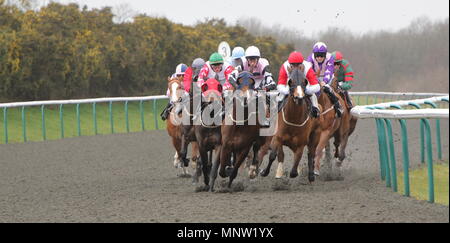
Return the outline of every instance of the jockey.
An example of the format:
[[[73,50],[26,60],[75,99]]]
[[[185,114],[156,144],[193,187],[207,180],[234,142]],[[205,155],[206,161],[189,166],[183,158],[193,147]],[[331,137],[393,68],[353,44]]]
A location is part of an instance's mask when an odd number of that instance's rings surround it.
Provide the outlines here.
[[[335,60],[334,63],[334,67],[336,71],[337,78],[339,86],[343,89],[344,93],[345,99],[350,110],[353,106],[353,105],[350,97],[348,93],[348,89],[349,90],[352,88],[353,84],[354,73],[352,68],[349,62],[345,59],[343,59],[343,56],[341,52],[337,51],[336,51],[332,54]]]
[[[255,82],[255,90],[263,90],[268,91],[272,90],[276,88],[276,84],[274,81],[269,69],[269,63],[267,59],[261,57],[260,52],[258,48],[254,46],[251,46],[246,49],[245,54],[245,58],[242,58],[242,63],[240,66],[242,71],[247,71],[253,74]]]
[[[328,94],[334,105],[334,108],[339,118],[342,114],[343,110],[339,103],[337,98],[333,92],[331,87],[329,85],[334,76],[334,58],[327,50],[327,46],[322,42],[317,42],[313,47],[313,53],[308,57],[307,61],[311,63],[314,71],[319,80],[320,85],[324,88],[324,93]]]
[[[231,55],[232,60],[232,66],[234,66],[236,68],[242,65],[242,57],[246,56],[245,55],[245,51],[242,47],[238,46],[239,47],[235,47],[232,51],[232,57]]]
[[[184,90],[188,93],[189,93],[191,88],[192,82],[197,82],[198,80],[199,75],[200,71],[205,63],[205,61],[201,58],[197,58],[192,62],[191,67],[188,67],[185,73],[183,81]]]
[[[188,68],[186,64],[182,63],[181,63],[179,64],[178,64],[176,68],[175,73],[171,75],[171,78],[178,77],[176,78],[181,78],[181,81],[184,77],[185,73]]]
[[[232,86],[229,81],[230,74],[235,70],[234,67],[224,62],[223,56],[216,52],[212,54],[207,62],[205,63],[200,71],[197,83],[198,86],[201,87],[205,81],[210,78],[214,78],[219,81],[223,88],[223,90],[231,90]]]
[[[187,69],[188,69],[187,65],[183,63],[179,63],[176,68],[175,73],[171,75],[171,78],[178,78],[180,81],[183,80]],[[172,101],[171,103],[170,99],[168,103],[160,115],[162,120],[166,120],[173,106]],[[169,97],[169,89],[167,89],[166,95]]]
[[[280,68],[277,89],[280,93],[285,96],[289,94],[288,78],[290,71],[296,68],[301,68],[303,65],[303,71],[308,82],[308,83],[305,89],[305,92],[310,98],[312,106],[312,113],[313,117],[319,117],[320,113],[316,93],[320,91],[320,87],[315,73],[310,62],[304,62],[303,55],[299,52],[293,51],[289,56],[288,60],[284,62]]]

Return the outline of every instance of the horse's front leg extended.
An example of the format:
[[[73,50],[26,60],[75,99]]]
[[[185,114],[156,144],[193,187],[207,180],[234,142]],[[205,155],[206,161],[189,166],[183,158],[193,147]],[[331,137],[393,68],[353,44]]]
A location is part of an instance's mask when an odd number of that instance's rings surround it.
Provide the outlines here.
[[[221,145],[217,145],[215,149],[215,155],[212,162],[212,167],[210,171],[210,188],[209,188],[211,192],[214,191],[214,187],[215,181],[217,177],[217,171],[219,166],[220,160],[221,149]]]
[[[237,152],[236,161],[235,167],[234,167],[229,179],[229,182],[228,187],[231,188],[232,181],[235,179],[238,173],[239,168],[242,163],[247,155],[250,149],[250,147],[242,149]]]
[[[271,143],[270,148],[271,148],[271,152],[269,158],[269,162],[266,168],[262,171],[261,172],[261,176],[266,177],[270,172],[270,168],[273,162],[276,158],[277,156],[278,150],[281,146],[281,139],[278,137],[274,137],[274,138]]]
[[[189,163],[189,160],[187,158],[187,152],[188,144],[187,137],[183,132],[181,139],[181,148],[180,155],[179,155],[182,162],[184,163],[184,167],[188,167]]]

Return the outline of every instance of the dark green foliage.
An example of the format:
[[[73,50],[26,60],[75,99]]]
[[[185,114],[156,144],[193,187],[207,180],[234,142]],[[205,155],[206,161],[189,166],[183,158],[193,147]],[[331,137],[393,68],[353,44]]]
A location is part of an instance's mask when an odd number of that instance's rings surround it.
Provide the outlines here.
[[[174,71],[177,64],[182,62],[190,65],[193,59],[200,57],[207,59],[211,53],[217,51],[218,44],[222,41],[227,41],[232,47],[239,45],[245,48],[251,44],[260,47],[263,56],[271,62],[273,75],[277,77],[279,67],[293,49],[291,45],[279,44],[271,37],[255,37],[239,26],[228,26],[223,19],[208,19],[193,26],[185,26],[173,23],[165,18],[158,18],[141,15],[136,16],[133,22],[114,23],[111,8],[93,9],[81,8],[75,4],[64,5],[57,3],[51,3],[37,11],[19,9],[14,6],[7,6],[0,3],[0,102],[17,101],[98,97],[151,95],[164,94],[166,90],[167,79]]]

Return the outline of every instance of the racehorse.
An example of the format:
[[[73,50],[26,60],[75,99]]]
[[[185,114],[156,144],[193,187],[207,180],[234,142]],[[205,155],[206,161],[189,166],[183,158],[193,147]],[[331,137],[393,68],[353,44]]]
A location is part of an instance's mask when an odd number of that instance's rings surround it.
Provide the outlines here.
[[[187,123],[181,123],[181,151],[179,155],[181,161],[185,162],[184,166],[188,166],[189,159],[187,159],[187,153],[188,145],[192,142],[192,147],[196,149],[192,151],[192,168],[196,169],[198,166],[197,162],[199,157],[198,153],[198,144],[195,136],[193,122],[194,117],[198,111],[199,107],[194,107],[194,87],[191,87],[189,94],[189,99],[176,108],[176,113],[181,113],[184,115],[188,116]],[[194,176],[193,181],[194,183],[198,182],[198,176]]]
[[[341,122],[339,129],[335,131],[334,136],[334,140],[335,152],[334,156],[336,159],[336,167],[340,170],[342,163],[346,156],[345,151],[348,141],[350,135],[352,134],[356,127],[357,122],[357,118],[355,116],[351,115],[349,107],[347,102],[344,102],[345,98],[344,92],[338,85],[337,79],[334,78],[331,86],[335,92],[339,94],[339,95],[342,100],[342,104],[344,104],[345,111],[342,117]]]
[[[210,176],[217,176],[217,167],[218,167],[221,145],[221,129],[222,117],[219,118],[220,120],[219,124],[205,124],[203,117],[206,116],[210,118],[212,113],[213,119],[222,114],[221,111],[214,113],[214,110],[208,110],[209,106],[211,107],[215,105],[222,108],[222,86],[216,79],[211,79],[202,85],[202,93],[203,93],[200,113],[196,114],[195,119],[201,125],[194,125],[193,128],[196,140],[198,144],[201,162],[197,164],[196,172],[194,176],[198,182],[198,177],[203,173],[205,187],[204,188],[205,191],[209,190],[209,186]],[[211,170],[212,164],[217,165]],[[213,160],[213,151],[215,155]],[[212,182],[212,187],[214,186]]]
[[[175,149],[174,161],[173,162],[175,168],[183,168],[183,174],[186,175],[188,174],[187,167],[189,161],[186,158],[183,162],[180,157],[181,151],[181,145],[182,131],[181,122],[179,116],[175,110],[177,109],[172,109],[170,113],[169,119],[166,120],[166,129],[168,133],[172,140],[172,143]],[[168,85],[170,100],[175,105],[179,105],[182,99],[183,90],[180,79],[176,77],[172,78],[168,77]],[[193,144],[192,149],[192,153],[193,157],[198,156],[198,146],[195,144]],[[179,122],[175,122],[178,120]]]
[[[294,164],[290,173],[290,177],[294,178],[298,176],[298,166],[303,153],[304,147],[308,146],[308,178],[310,182],[314,181],[314,158],[321,133],[320,122],[318,118],[313,118],[310,114],[310,104],[306,104],[309,100],[305,95],[304,91],[306,86],[304,72],[298,68],[290,69],[289,79],[290,95],[286,98],[287,102],[278,114],[278,118],[277,131],[272,140],[270,145],[271,151],[269,158],[269,162],[267,166],[261,173],[262,176],[268,176],[272,163],[282,149],[283,145],[288,146],[294,153]],[[276,177],[281,178],[284,172],[282,159],[279,160]]]
[[[234,96],[232,100],[233,109],[225,114],[225,124],[221,125],[222,145],[220,155],[220,164],[219,175],[224,178],[229,176],[228,188],[230,188],[233,180],[236,178],[239,168],[247,155],[252,146],[256,146],[255,150],[262,154],[259,150],[266,141],[267,138],[259,136],[259,130],[261,126],[257,123],[254,125],[249,125],[249,120],[252,115],[257,117],[256,112],[249,111],[249,103],[257,97],[253,93],[255,82],[251,73],[245,71],[240,73],[236,82],[237,86],[236,88],[241,97]],[[256,176],[256,172],[261,156],[256,156],[256,159],[254,159],[249,172],[251,178]],[[213,164],[211,172],[211,184],[210,191],[214,190],[214,182],[217,176],[214,172],[217,164]],[[244,112],[243,120],[238,120],[237,109],[239,105]],[[227,168],[225,167],[230,164],[231,155],[235,156],[234,164]]]
[[[322,157],[325,147],[329,146],[329,142],[330,138],[334,136],[336,132],[341,126],[342,116],[338,117],[334,109],[334,105],[332,101],[328,94],[323,90],[324,88],[322,86],[322,91],[319,97],[318,102],[320,104],[324,111],[321,112],[320,116],[320,123],[321,131],[319,142],[316,149],[315,162],[314,174],[319,176],[320,172],[320,161]],[[335,96],[338,100],[342,107],[344,102],[341,97]],[[328,160],[331,156],[327,155]],[[344,113],[348,113],[345,110]]]

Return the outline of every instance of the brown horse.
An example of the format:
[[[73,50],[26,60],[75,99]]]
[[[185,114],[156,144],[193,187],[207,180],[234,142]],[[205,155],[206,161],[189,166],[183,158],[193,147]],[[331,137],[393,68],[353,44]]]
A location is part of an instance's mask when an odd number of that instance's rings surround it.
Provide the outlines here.
[[[177,109],[172,109],[169,117],[166,121],[166,128],[168,133],[172,140],[172,143],[176,151],[174,157],[174,164],[175,168],[182,168],[184,176],[188,174],[187,167],[188,161],[182,161],[179,155],[181,154],[181,142],[182,134],[181,119],[179,115],[174,111]],[[183,92],[182,84],[182,80],[176,77],[172,78],[168,78],[168,82],[169,96],[171,102],[176,105],[180,103]],[[192,148],[192,157],[198,157],[198,148],[197,144],[193,143]]]
[[[272,163],[278,155],[284,145],[289,147],[294,153],[294,164],[290,173],[290,177],[294,178],[298,176],[298,166],[303,153],[304,147],[308,146],[308,178],[310,182],[314,181],[314,158],[321,131],[319,119],[311,117],[304,91],[306,78],[303,71],[298,68],[294,68],[290,73],[289,78],[290,93],[287,98],[287,102],[278,114],[278,129],[271,142],[270,148],[272,150],[269,157],[269,162],[267,166],[261,173],[262,176],[268,176]],[[284,172],[282,159],[279,158],[277,173],[277,177],[281,177]]]
[[[334,140],[335,152],[334,156],[336,159],[336,165],[340,173],[340,170],[342,163],[346,156],[345,151],[348,141],[349,137],[353,132],[356,128],[357,118],[351,115],[349,107],[347,102],[345,102],[345,96],[342,89],[338,85],[337,79],[335,77],[331,85],[335,92],[339,94],[340,99],[342,99],[342,104],[344,104],[344,109],[345,111],[342,117],[341,122],[339,129],[335,131],[334,136]]]
[[[180,112],[182,115],[187,117],[187,123],[183,123],[179,126],[181,126],[181,150],[179,154],[180,160],[184,162],[184,166],[188,166],[189,159],[187,159],[187,152],[189,144],[192,143],[193,148],[197,148],[192,154],[192,168],[196,169],[199,166],[198,161],[199,156],[197,152],[198,148],[198,144],[196,138],[194,130],[193,121],[194,117],[198,111],[199,107],[194,107],[194,97],[193,90],[196,88],[192,87],[190,90],[189,97],[183,104],[182,102],[178,108],[179,109],[175,109],[175,113]],[[193,181],[194,183],[198,182],[198,176],[193,175]],[[200,95],[199,93],[196,95]]]
[[[195,116],[196,125],[194,125],[194,133],[199,147],[200,159],[201,163],[197,163],[196,173],[193,175],[197,182],[199,177],[203,172],[204,182],[205,186],[203,190],[207,191],[210,189],[209,182],[211,177],[216,177],[221,147],[221,127],[222,119],[221,112],[223,108],[222,104],[223,102],[221,94],[223,88],[217,80],[216,84],[219,90],[215,90],[209,87],[208,84],[202,86],[202,92],[206,95],[202,97],[201,108],[200,113]],[[213,180],[211,186],[212,187],[215,185]],[[212,171],[210,165],[214,165]],[[208,119],[206,123],[204,118]],[[219,107],[221,108],[217,109],[213,109]],[[213,153],[215,154],[213,159]]]
[[[255,116],[257,121],[257,116],[256,112],[249,112],[249,106],[250,100],[256,98],[256,96],[251,94],[255,82],[251,74],[247,72],[241,72],[237,80],[237,90],[244,96],[236,97],[232,101],[233,109],[225,114],[225,123],[221,125],[222,145],[220,155],[220,164],[219,175],[224,178],[229,176],[229,180],[228,187],[230,188],[233,180],[236,178],[238,171],[242,163],[248,154],[249,150],[253,146],[258,155],[253,161],[249,174],[251,178],[255,177],[257,168],[264,153],[261,148],[266,143],[267,137],[263,137],[259,135],[259,129],[262,127],[257,123],[251,126],[249,123],[251,116]],[[214,190],[213,186],[216,178],[215,169],[217,165],[213,165],[211,173],[211,191]],[[244,110],[243,120],[238,120],[237,110]],[[234,164],[231,165],[230,160],[232,155],[235,156]],[[226,168],[227,164],[232,166]]]
[[[320,172],[320,161],[323,155],[323,152],[326,147],[329,146],[329,139],[334,136],[336,132],[341,126],[342,116],[338,117],[334,109],[334,105],[329,96],[324,92],[322,86],[322,91],[319,97],[318,102],[321,106],[323,110],[321,111],[320,118],[320,123],[321,131],[319,142],[316,149],[314,174],[319,176]],[[336,96],[341,106],[343,106],[344,102],[340,96]],[[345,110],[344,113],[348,113]],[[330,156],[327,156],[328,160]]]

